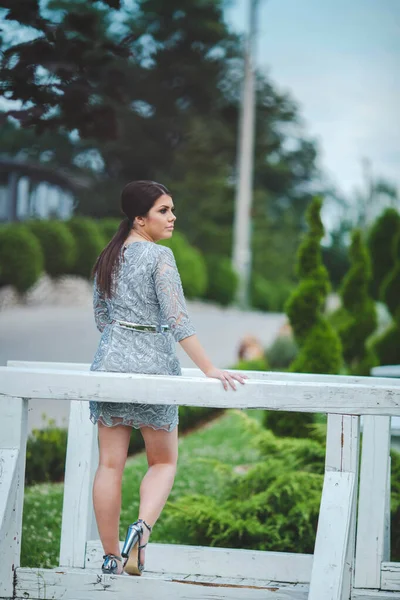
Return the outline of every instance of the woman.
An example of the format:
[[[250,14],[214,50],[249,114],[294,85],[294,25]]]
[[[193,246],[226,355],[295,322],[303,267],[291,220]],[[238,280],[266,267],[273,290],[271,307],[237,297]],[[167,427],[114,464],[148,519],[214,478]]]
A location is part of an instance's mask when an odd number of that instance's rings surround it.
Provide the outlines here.
[[[235,390],[235,379],[243,384],[246,377],[221,370],[213,366],[199,342],[187,311],[180,278],[172,250],[155,242],[172,237],[176,218],[171,195],[165,186],[151,181],[133,181],[122,190],[121,207],[126,217],[121,223],[117,232],[99,256],[93,268],[94,282],[94,309],[96,324],[102,335],[91,367],[92,371],[127,372],[153,374],[181,375],[181,367],[176,355],[175,342],[178,341],[195,364],[209,377],[220,379],[226,391],[229,385]],[[94,402],[90,403],[90,418],[98,427],[100,456],[93,488],[94,509],[104,553],[102,571],[106,573],[121,574],[125,571],[139,576],[144,568],[144,552],[150,533],[166,502],[174,481],[178,451],[178,407],[174,405],[159,405]],[[139,519],[129,526],[121,557],[119,551],[119,528],[122,475],[126,459],[132,427],[140,428],[145,444],[148,468],[140,487]]]

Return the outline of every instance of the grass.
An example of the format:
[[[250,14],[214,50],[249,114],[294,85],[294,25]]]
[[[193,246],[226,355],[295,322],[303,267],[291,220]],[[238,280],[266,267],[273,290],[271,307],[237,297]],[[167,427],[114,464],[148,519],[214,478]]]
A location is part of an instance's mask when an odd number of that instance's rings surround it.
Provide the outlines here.
[[[233,466],[252,463],[257,459],[258,453],[251,445],[251,434],[244,429],[239,412],[230,409],[220,417],[194,432],[179,439],[179,459],[177,476],[165,510],[158,521],[151,537],[152,542],[184,543],[185,539],[177,524],[171,529],[167,508],[182,495],[188,493],[204,493],[218,498],[220,480],[213,465],[217,460]],[[41,484],[26,488],[25,494],[21,559],[22,566],[40,567],[50,568],[58,565],[63,495],[63,484]],[[120,539],[124,538],[127,525],[137,519],[138,505],[138,492],[141,479],[146,471],[146,458],[144,452],[128,459],[123,480]],[[244,411],[260,421],[263,417],[264,410]]]

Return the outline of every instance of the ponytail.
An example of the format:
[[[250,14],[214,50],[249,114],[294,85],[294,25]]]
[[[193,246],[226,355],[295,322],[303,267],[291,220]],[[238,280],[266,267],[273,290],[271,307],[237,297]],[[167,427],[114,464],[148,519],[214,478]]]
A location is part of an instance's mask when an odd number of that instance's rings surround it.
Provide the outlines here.
[[[112,277],[114,272],[118,269],[120,261],[120,251],[123,244],[128,236],[132,226],[131,220],[125,217],[121,222],[116,233],[107,245],[101,252],[96,261],[92,271],[92,276],[96,277],[96,281],[99,291],[104,293],[105,297],[110,298],[112,294]]]

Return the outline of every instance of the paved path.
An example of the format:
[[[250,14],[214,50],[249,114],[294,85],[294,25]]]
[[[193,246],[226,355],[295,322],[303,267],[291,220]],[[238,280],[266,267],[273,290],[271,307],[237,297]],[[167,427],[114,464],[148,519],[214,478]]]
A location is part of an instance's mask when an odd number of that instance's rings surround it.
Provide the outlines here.
[[[91,362],[99,339],[99,334],[95,326],[91,306],[73,307],[41,306],[39,307],[17,307],[0,312],[0,365],[6,365],[8,359],[21,360],[76,362]],[[222,369],[236,364],[239,342],[245,334],[252,334],[258,337],[265,347],[273,341],[279,329],[286,320],[285,315],[252,311],[246,312],[231,308],[222,309],[212,304],[188,300],[188,309],[200,340],[214,364]],[[69,402],[56,402],[38,400],[30,402],[29,417],[29,430],[42,425],[42,414],[55,419],[57,424],[67,424],[69,408]],[[182,367],[195,366],[178,343],[177,350]]]

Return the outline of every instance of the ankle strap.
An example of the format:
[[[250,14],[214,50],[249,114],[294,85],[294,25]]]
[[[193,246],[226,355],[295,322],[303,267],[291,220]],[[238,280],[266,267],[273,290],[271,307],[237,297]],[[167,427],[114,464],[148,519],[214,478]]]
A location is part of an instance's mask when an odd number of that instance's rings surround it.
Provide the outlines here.
[[[137,519],[139,520],[136,522],[143,523],[150,532],[152,531],[152,526],[148,525],[145,520],[141,519]]]
[[[122,562],[122,558],[113,554],[105,554],[107,555],[103,555],[103,559],[109,558],[113,558],[121,562]]]

